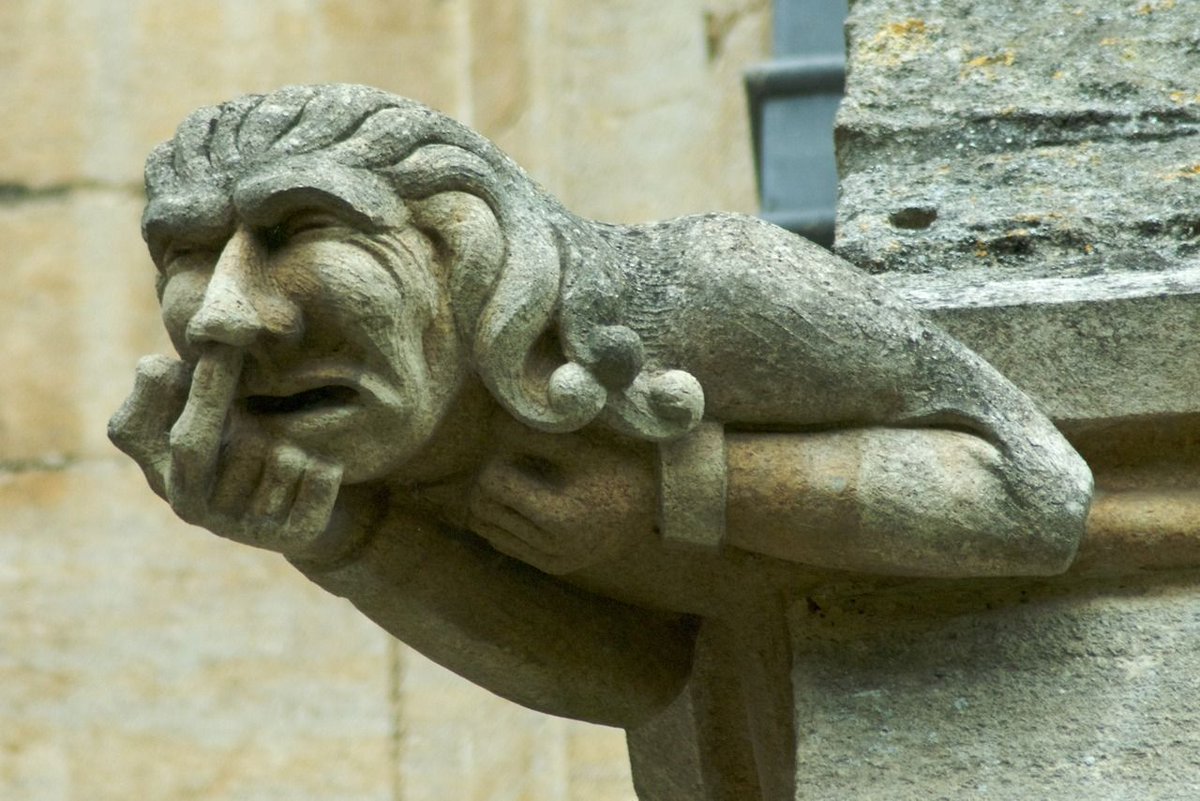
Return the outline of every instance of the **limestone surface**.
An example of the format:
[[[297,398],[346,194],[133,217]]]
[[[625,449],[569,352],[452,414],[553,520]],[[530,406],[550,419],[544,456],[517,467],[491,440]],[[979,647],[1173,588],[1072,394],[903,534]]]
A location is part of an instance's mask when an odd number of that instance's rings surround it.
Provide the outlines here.
[[[1200,69],[1195,58],[1200,9],[1193,3],[1162,0],[1122,3],[1099,0],[987,3],[959,0],[934,4],[904,0],[855,3],[848,24],[851,67],[837,132],[841,186],[837,251],[866,270],[923,273],[980,268],[1008,271],[1031,265],[1052,274],[1075,275],[1110,269],[1157,270],[1195,257],[1199,228],[1191,207],[1200,175],[1192,141],[1200,126]]]
[[[1195,5],[1181,2],[921,2],[858,0],[849,20],[849,78],[838,133],[843,180],[838,250],[931,315],[1034,395],[1088,461],[1097,483],[1087,534],[1073,569],[1057,580],[885,584],[832,581],[792,607],[793,679],[806,702],[795,706],[800,772],[810,780],[798,799],[1139,799],[1183,800],[1196,796],[1196,656],[1188,632],[1197,615],[1196,568],[1200,563],[1197,405],[1198,293],[1192,142],[1197,131]]]

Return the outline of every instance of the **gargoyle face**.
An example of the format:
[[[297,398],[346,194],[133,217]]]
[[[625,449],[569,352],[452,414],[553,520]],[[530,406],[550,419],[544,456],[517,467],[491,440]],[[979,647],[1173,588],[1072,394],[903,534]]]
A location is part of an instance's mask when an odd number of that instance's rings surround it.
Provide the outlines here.
[[[408,224],[403,207],[395,205],[382,225],[378,215],[354,206],[359,193],[344,178],[330,186],[296,186],[293,173],[290,185],[273,188],[252,176],[253,191],[233,190],[229,202],[203,218],[200,203],[170,202],[161,205],[168,211],[156,218],[153,203],[147,215],[148,238],[160,272],[160,297],[164,324],[184,361],[195,364],[209,347],[240,348],[243,366],[230,419],[230,427],[247,426],[343,465],[345,484],[385,477],[412,457],[429,440],[451,401],[461,377],[445,366],[462,363],[451,324],[438,325],[440,289],[431,272],[431,250],[426,238]]]

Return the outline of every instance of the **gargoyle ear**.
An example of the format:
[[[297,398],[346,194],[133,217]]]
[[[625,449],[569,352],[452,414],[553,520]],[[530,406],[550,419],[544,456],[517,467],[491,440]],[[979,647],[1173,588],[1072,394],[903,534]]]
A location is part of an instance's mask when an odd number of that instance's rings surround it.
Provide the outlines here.
[[[505,242],[498,223],[490,208],[483,200],[467,192],[447,191],[422,200],[410,201],[408,206],[413,224],[430,238],[434,246],[443,280],[448,291],[456,328],[462,342],[473,343],[477,325],[502,269],[505,253]]]
[[[639,335],[620,323],[614,288],[616,257],[586,222],[569,214],[491,144],[464,130],[473,140],[466,145],[432,144],[421,147],[391,169],[394,181],[409,200],[415,224],[427,231],[450,261],[447,280],[460,337],[470,349],[476,371],[500,403],[515,417],[531,427],[550,432],[570,432],[590,423],[604,411],[606,423],[630,435],[657,441],[681,436],[698,422],[704,409],[703,391],[695,378],[683,371],[645,366]]]
[[[575,431],[595,419],[607,403],[608,391],[589,369],[578,362],[568,338],[559,338],[559,353],[545,354],[546,333],[558,334],[563,264],[555,227],[568,216],[510,160],[481,138],[467,147],[434,143],[420,148],[389,170],[397,187],[408,200],[417,225],[436,232],[453,262],[447,276],[460,335],[470,348],[475,369],[496,398],[513,416],[532,427],[551,432]]]

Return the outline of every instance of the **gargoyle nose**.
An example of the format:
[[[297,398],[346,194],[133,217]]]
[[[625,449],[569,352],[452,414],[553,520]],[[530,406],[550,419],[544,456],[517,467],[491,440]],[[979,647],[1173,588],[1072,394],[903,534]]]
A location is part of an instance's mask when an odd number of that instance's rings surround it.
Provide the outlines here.
[[[220,343],[240,347],[246,347],[253,343],[263,329],[261,321],[250,300],[242,293],[225,286],[210,284],[201,308],[188,324],[187,337],[191,344]]]
[[[219,343],[237,347],[248,347],[264,334],[287,335],[298,329],[298,313],[288,300],[278,296],[278,292],[263,275],[263,254],[261,246],[248,231],[238,229],[226,244],[214,268],[199,308],[188,323],[186,334],[190,344]]]

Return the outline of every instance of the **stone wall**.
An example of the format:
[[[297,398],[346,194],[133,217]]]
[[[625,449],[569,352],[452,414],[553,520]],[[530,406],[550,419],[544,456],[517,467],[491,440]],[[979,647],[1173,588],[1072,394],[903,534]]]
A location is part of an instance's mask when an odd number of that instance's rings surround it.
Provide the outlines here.
[[[315,589],[276,556],[225,543],[175,520],[104,437],[105,420],[127,392],[138,354],[170,351],[157,320],[150,266],[138,234],[141,160],[192,108],[286,83],[348,81],[372,84],[428,102],[491,135],[574,210],[619,222],[718,208],[753,210],[753,176],[739,71],[767,53],[769,12],[766,0],[611,0],[281,0],[181,3],[170,0],[7,0],[0,4],[0,107],[7,113],[0,149],[0,227],[7,245],[0,259],[0,343],[6,367],[0,399],[0,798],[63,801],[142,798],[418,801],[515,799],[598,801],[633,798],[620,733],[536,715],[491,697],[393,642],[344,603]]]
[[[847,98],[839,113],[838,146],[842,194],[839,210],[838,252],[873,272],[938,273],[973,269],[1001,276],[1033,273],[1071,277],[1104,270],[1159,271],[1190,261],[1197,252],[1196,184],[1200,177],[1194,140],[1200,129],[1200,5],[1179,0],[1067,0],[1063,2],[948,0],[935,6],[916,0],[878,0],[854,3],[847,30],[851,45]]]
[[[798,734],[798,798],[873,801],[1073,799],[1183,801],[1200,797],[1200,707],[1194,690],[1200,665],[1200,357],[1200,232],[1196,212],[1200,5],[1179,0],[854,0],[848,22],[848,81],[837,130],[841,178],[836,250],[913,301],[1036,398],[1089,462],[1097,487],[1079,557],[1067,574],[1049,579],[921,582],[897,588],[831,585],[811,594],[793,616]]]

